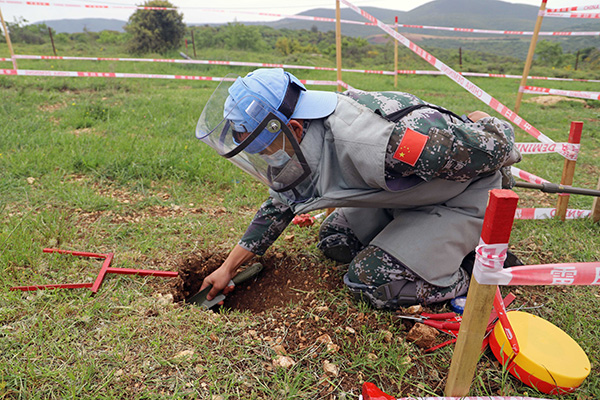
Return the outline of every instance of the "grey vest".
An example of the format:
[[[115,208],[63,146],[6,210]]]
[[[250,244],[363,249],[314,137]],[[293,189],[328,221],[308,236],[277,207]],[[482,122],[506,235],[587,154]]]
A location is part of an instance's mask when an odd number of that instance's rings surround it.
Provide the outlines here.
[[[346,96],[338,96],[338,105],[335,112],[325,119],[312,121],[300,146],[312,170],[312,180],[315,192],[313,197],[302,203],[291,203],[278,193],[271,191],[271,195],[281,202],[289,205],[296,214],[333,207],[353,207],[346,214],[353,230],[363,244],[377,245],[394,256],[428,282],[440,286],[447,286],[453,283],[462,258],[472,250],[478,243],[489,189],[500,188],[499,172],[489,177],[460,182],[435,178],[427,182],[422,181],[405,189],[391,190],[384,177],[384,163],[387,144],[395,125]]]
[[[288,204],[296,214],[332,207],[405,208],[410,208],[441,203],[462,193],[472,181],[460,182],[433,178],[430,182],[402,179],[412,187],[402,190],[394,190],[389,187],[403,187],[402,182],[386,182],[384,175],[384,167],[386,148],[395,124],[374,113],[366,107],[345,96],[338,96],[338,105],[334,113],[325,119],[312,121],[301,144],[301,148],[312,171],[311,177],[315,192],[313,198],[301,203],[291,203],[278,193],[271,191],[271,195],[283,203]]]

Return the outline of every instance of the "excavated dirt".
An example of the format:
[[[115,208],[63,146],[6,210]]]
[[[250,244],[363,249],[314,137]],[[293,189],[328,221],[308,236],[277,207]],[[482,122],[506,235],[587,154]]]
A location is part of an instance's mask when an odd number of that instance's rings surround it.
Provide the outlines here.
[[[248,311],[257,313],[301,301],[312,301],[320,290],[330,291],[342,286],[341,271],[323,264],[312,262],[305,258],[295,258],[282,253],[276,253],[253,261],[260,262],[263,266],[263,270],[254,278],[243,283],[227,296],[224,302],[224,307],[241,311]],[[173,288],[173,296],[175,301],[180,302],[188,299],[199,291],[205,277],[218,268],[225,261],[226,254],[205,253],[185,259],[179,269],[179,276]]]
[[[343,286],[342,279],[345,267],[303,257],[293,257],[281,252],[257,258],[251,262],[261,262],[263,269],[258,276],[240,285],[225,298],[224,306],[213,309],[217,312],[227,309],[246,311],[261,315],[268,311],[272,318],[264,318],[264,323],[245,334],[250,338],[262,341],[283,354],[295,357],[295,353],[319,343],[327,347],[328,351],[337,352],[339,348],[338,340],[343,340],[345,346],[365,346],[355,335],[367,326],[374,331],[387,332],[390,343],[400,347],[405,342],[412,342],[419,350],[408,351],[410,355],[399,363],[411,363],[406,375],[439,392],[444,388],[445,376],[430,371],[447,370],[451,356],[446,352],[433,357],[425,357],[424,350],[446,341],[450,338],[445,334],[434,335],[424,343],[412,337],[417,326],[412,321],[397,319],[378,319],[374,313],[362,313],[355,302],[349,295],[343,300],[345,304],[340,308],[335,304],[323,305],[323,291],[338,291]],[[203,252],[183,260],[178,268],[179,276],[171,287],[174,301],[182,303],[198,292],[204,278],[219,267],[226,258],[226,254]],[[339,371],[340,385],[344,390],[350,390],[366,378],[360,370],[352,369],[350,363]],[[424,307],[414,311],[407,309],[399,310],[404,314],[423,311],[432,312],[448,312],[447,306],[439,305],[434,308]],[[377,379],[382,386],[390,387],[398,383],[381,374]],[[336,388],[324,382],[321,395],[325,398]],[[285,347],[278,346],[277,332],[286,332]],[[500,389],[496,382],[490,381],[485,383],[493,393]],[[413,395],[410,385],[399,391],[404,395]],[[400,335],[394,337],[390,331],[392,325],[401,331]],[[490,359],[485,358],[486,368],[492,368]]]

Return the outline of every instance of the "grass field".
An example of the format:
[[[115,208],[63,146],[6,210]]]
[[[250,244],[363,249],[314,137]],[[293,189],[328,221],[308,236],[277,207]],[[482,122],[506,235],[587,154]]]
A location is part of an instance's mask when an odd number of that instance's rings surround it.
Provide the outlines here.
[[[115,254],[115,267],[176,270],[185,260],[202,253],[225,254],[234,246],[268,191],[194,138],[195,124],[216,83],[197,81],[89,78],[0,77],[0,394],[0,398],[20,399],[113,398],[304,399],[308,398],[357,399],[363,381],[372,381],[393,396],[429,396],[442,394],[453,347],[429,354],[404,340],[406,328],[393,322],[393,316],[353,302],[344,289],[318,293],[318,301],[309,304],[297,303],[258,314],[234,311],[206,312],[169,300],[169,279],[121,275],[109,275],[95,297],[87,290],[8,291],[11,286],[53,283],[93,282],[100,264],[90,260],[41,253],[44,247]],[[514,305],[543,306],[530,311],[561,327],[585,350],[592,364],[592,373],[577,392],[560,398],[581,400],[600,398],[600,317],[600,293],[596,287],[535,287],[503,288],[518,295]],[[553,220],[515,221],[510,247],[526,264],[600,261],[600,226],[587,219],[561,221]],[[571,120],[585,122],[574,186],[595,188],[600,174],[600,101],[561,101],[548,107],[535,103],[533,95],[525,95],[520,115],[554,141],[566,142]],[[223,76],[231,72],[245,74],[249,68],[138,63],[19,60],[19,68],[90,71],[105,71]],[[446,77],[402,76],[397,88],[461,114],[477,109],[495,113]],[[528,395],[534,397],[559,398],[541,394],[506,375],[488,353],[480,361],[470,395]],[[268,254],[286,253],[326,267],[338,278],[338,269],[315,249],[316,228],[288,227],[296,240],[278,240]],[[525,156],[519,168],[559,183],[564,160],[560,155]],[[471,80],[511,109],[515,102],[519,80],[482,78]],[[366,90],[394,90],[393,77],[347,73],[343,79],[354,87]],[[328,351],[322,343],[294,349],[291,334],[305,323],[307,334],[328,333],[337,349]],[[521,207],[554,207],[558,197],[517,188]],[[544,86],[560,89],[598,91],[598,84],[581,82],[544,82]],[[272,366],[278,352],[271,339],[284,346],[296,364],[289,368]],[[292,71],[301,79],[335,80],[335,73],[320,71]],[[571,195],[570,208],[591,209],[592,198]],[[270,340],[255,333],[269,326],[274,326]],[[517,142],[536,141],[524,132],[517,131]],[[257,61],[261,56],[239,54],[238,61]],[[35,54],[40,48],[19,48],[19,54]],[[324,365],[336,365],[340,373],[325,372]],[[323,318],[324,306],[332,312]]]

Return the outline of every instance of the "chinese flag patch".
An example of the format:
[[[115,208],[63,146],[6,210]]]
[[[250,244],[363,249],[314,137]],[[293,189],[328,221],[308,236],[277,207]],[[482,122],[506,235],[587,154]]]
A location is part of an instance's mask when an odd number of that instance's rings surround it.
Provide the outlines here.
[[[422,153],[428,138],[428,136],[415,131],[409,128],[407,128],[401,141],[393,156],[393,158],[408,164],[414,166]]]

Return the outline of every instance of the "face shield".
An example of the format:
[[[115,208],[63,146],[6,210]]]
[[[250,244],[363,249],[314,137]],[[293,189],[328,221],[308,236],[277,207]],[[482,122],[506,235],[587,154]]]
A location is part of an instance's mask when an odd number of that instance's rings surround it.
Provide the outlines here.
[[[234,164],[277,192],[286,192],[291,191],[309,176],[311,171],[292,131],[286,126],[287,119],[280,110],[276,110],[258,95],[248,94],[239,78],[233,82],[228,77],[218,87],[208,101],[201,115],[196,128],[196,136]]]

